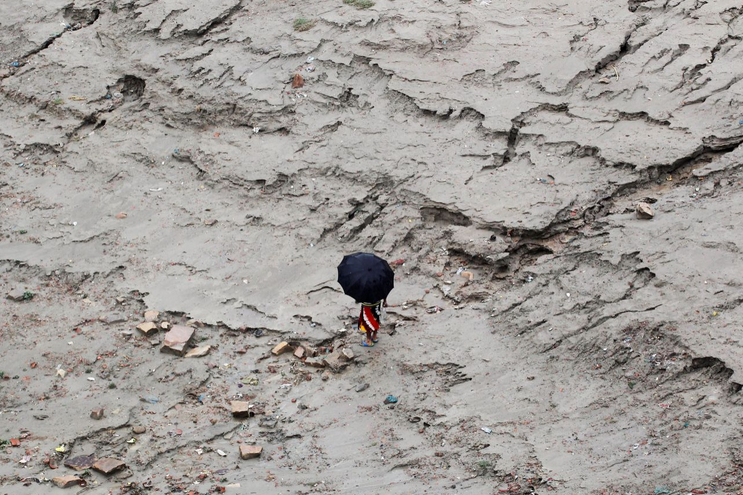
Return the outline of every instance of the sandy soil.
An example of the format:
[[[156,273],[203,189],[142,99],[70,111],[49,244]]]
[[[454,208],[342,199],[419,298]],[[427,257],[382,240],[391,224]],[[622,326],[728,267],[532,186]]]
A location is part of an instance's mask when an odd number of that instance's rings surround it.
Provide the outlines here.
[[[66,488],[67,493],[406,494],[664,494],[743,493],[741,365],[743,177],[743,7],[730,0],[483,1],[319,0],[315,2],[227,0],[0,1],[0,469],[0,494],[57,494],[51,478],[81,473],[88,486]],[[334,281],[342,254],[369,250],[396,262],[396,287],[380,345],[364,350],[352,325],[358,310]],[[161,352],[165,329],[146,336],[137,329],[149,309],[160,312],[156,322],[195,327],[193,346],[212,345],[209,355],[189,358]],[[355,357],[332,371],[271,349],[281,341],[321,353],[351,349]],[[71,470],[63,462],[80,455],[121,459],[127,467],[113,474]],[[229,407],[234,399],[250,402],[254,416],[234,419]],[[240,459],[240,445],[263,446],[260,458]],[[636,203],[647,202],[655,217],[637,218]],[[102,420],[89,417],[95,408],[105,408]]]

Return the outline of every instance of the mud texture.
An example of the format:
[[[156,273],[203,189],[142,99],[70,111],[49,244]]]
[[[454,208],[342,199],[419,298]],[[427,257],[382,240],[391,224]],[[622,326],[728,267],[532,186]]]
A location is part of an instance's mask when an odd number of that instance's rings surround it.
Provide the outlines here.
[[[743,219],[743,7],[730,0],[425,1],[73,0],[0,1],[0,494],[56,494],[53,477],[81,474],[86,485],[66,488],[69,493],[587,494],[743,493],[742,421]],[[363,349],[354,327],[357,308],[335,283],[335,268],[345,252],[372,251],[396,263],[396,287],[380,344]],[[189,348],[211,345],[205,357],[184,357],[161,351],[168,323],[196,328]],[[124,460],[126,467],[110,474],[66,468],[64,462],[83,455]],[[320,359],[270,354],[280,341],[320,352]],[[311,366],[347,347],[356,355],[333,370]],[[248,417],[232,417],[231,401],[250,402]],[[154,309],[157,328],[146,335],[137,328]],[[260,457],[240,459],[240,446],[263,446]]]

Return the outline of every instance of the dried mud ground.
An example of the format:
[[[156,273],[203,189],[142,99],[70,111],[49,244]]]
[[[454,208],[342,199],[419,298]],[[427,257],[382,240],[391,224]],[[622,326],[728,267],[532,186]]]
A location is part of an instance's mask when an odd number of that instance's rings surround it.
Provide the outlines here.
[[[743,493],[741,370],[743,177],[743,8],[729,0],[425,1],[71,0],[0,1],[0,442],[0,494],[56,494],[51,478],[74,473],[63,462],[81,454],[122,459],[128,467],[109,476],[90,470],[70,493],[106,493],[596,494],[664,494]],[[357,309],[335,283],[335,267],[344,253],[371,250],[396,263],[396,286],[382,339],[374,349],[362,349],[352,326]],[[164,331],[149,338],[136,329],[147,310],[160,311],[159,321],[196,327],[195,344],[213,346],[205,357],[187,358],[159,352]],[[327,373],[289,354],[269,353],[280,340],[310,348],[351,348],[356,357],[345,369]],[[229,406],[237,397],[254,404],[255,417],[234,419]],[[237,452],[243,444],[263,446],[262,457],[242,461]],[[649,202],[655,218],[637,219],[635,204]],[[105,407],[103,420],[90,419],[91,409]],[[382,404],[389,393],[400,398],[398,404]]]

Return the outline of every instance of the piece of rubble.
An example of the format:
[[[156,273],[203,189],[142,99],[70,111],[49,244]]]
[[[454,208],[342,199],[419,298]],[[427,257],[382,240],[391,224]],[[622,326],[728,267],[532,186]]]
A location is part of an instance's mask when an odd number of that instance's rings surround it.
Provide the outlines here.
[[[296,72],[292,80],[292,89],[296,89],[300,88],[304,86],[304,80],[303,76]]]
[[[23,289],[19,288],[15,288],[7,293],[7,299],[17,302],[21,302],[27,299],[26,294],[27,292]]]
[[[232,401],[231,404],[232,416],[240,418],[245,417],[249,417],[251,414],[251,406],[248,402],[240,401]]]
[[[80,477],[72,475],[65,476],[54,477],[51,482],[59,488],[68,488],[72,486],[80,485],[83,480]]]
[[[93,466],[92,468],[105,474],[110,474],[123,468],[127,465],[125,462],[118,459],[114,458],[107,457],[107,458],[98,459]]]
[[[146,427],[139,425],[135,425],[137,426],[133,426],[132,431],[135,434],[142,434],[146,432]]]
[[[191,327],[180,325],[174,325],[170,331],[165,335],[163,345],[160,352],[170,352],[180,356],[183,356],[188,345],[193,337],[195,330]]]
[[[263,449],[261,446],[249,445],[240,445],[240,457],[244,460],[255,458],[259,457],[261,454]]]
[[[159,311],[149,310],[144,313],[145,322],[155,322],[158,320],[159,316]]]
[[[322,358],[308,358],[303,362],[307,365],[316,368],[324,368],[325,364]]]
[[[305,356],[308,357],[316,357],[317,355],[317,350],[313,348],[309,347],[305,347]]]
[[[654,213],[652,209],[648,203],[643,202],[639,202],[636,206],[636,215],[638,219],[651,219],[654,217]]]
[[[327,355],[323,358],[323,361],[326,366],[330,368],[334,371],[340,371],[348,366],[349,362],[346,360],[344,355],[340,351],[336,350],[331,353]]]
[[[151,322],[145,322],[140,324],[135,327],[146,335],[149,335],[157,332],[158,330],[157,326],[155,323]]]
[[[86,456],[79,456],[65,460],[64,465],[69,468],[79,471],[90,469],[94,465],[96,460],[93,454]]]
[[[349,348],[345,348],[341,351],[344,358],[349,361],[354,359],[354,355],[353,351]]]
[[[327,371],[327,370],[322,373],[321,378],[324,381],[330,380],[329,379],[331,375],[330,371]]]
[[[290,350],[291,350],[291,346],[286,342],[285,341],[276,345],[271,351],[272,354],[276,356],[280,355]]]
[[[160,326],[163,330],[168,330],[170,329],[172,325],[169,322],[165,321],[161,323]]]
[[[301,346],[300,346],[298,347],[297,347],[294,353],[294,356],[300,359],[302,359],[305,355],[305,348]]]
[[[104,408],[97,408],[92,410],[89,417],[95,420],[99,420],[103,418],[105,412]]]
[[[186,358],[198,357],[202,357],[207,355],[210,351],[212,347],[211,345],[207,345],[203,346],[197,347],[184,354]]]

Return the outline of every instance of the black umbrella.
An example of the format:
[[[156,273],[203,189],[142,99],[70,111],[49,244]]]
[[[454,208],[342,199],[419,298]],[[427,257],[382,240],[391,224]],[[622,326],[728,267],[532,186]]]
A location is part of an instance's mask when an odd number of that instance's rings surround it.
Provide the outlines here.
[[[358,302],[375,303],[386,298],[394,286],[394,273],[387,261],[373,254],[367,253],[353,253],[344,257],[338,268],[338,281],[346,294],[353,298]]]

